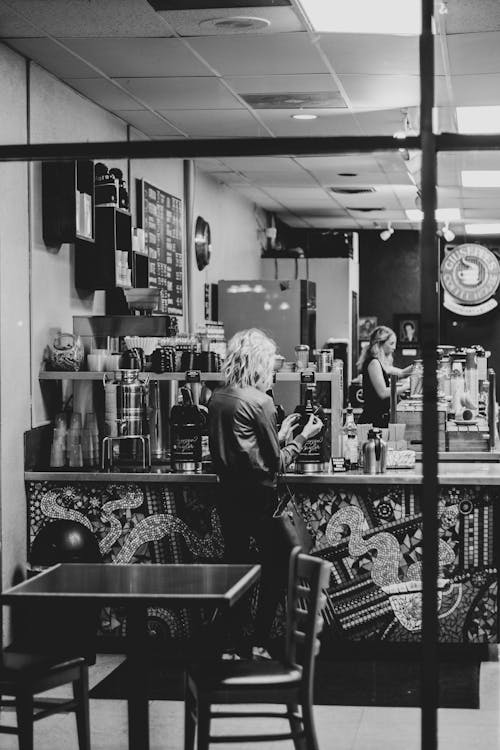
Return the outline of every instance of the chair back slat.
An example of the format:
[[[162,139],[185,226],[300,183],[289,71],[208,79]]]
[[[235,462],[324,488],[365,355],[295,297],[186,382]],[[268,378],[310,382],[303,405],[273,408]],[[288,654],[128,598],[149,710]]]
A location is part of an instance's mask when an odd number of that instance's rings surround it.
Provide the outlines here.
[[[331,567],[328,562],[320,558],[301,554],[299,546],[292,551],[290,560],[287,610],[287,641],[286,656],[289,664],[302,667],[304,679],[312,685],[314,658],[319,653],[320,643],[318,636],[323,627],[322,607],[326,605],[326,598],[322,591],[328,587]]]

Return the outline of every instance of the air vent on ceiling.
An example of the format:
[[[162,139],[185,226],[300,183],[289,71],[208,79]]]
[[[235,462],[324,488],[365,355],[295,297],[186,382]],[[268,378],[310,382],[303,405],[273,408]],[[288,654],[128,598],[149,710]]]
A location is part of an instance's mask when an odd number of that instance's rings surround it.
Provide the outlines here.
[[[226,32],[239,32],[258,31],[263,29],[269,27],[271,22],[267,19],[249,16],[227,16],[227,17],[212,19],[207,19],[200,22],[199,26],[204,29],[215,30]]]
[[[361,212],[365,213],[374,212],[382,212],[386,210],[384,207],[347,207],[346,205],[346,210],[349,211]]]
[[[196,10],[246,8],[247,12],[249,8],[263,8],[277,6],[290,6],[290,0],[148,0],[149,4],[157,11],[181,11]]]
[[[327,188],[330,192],[340,194],[356,194],[371,193],[375,192],[375,187],[358,187],[356,186],[350,187],[332,186]]]
[[[346,108],[346,104],[341,96],[340,92],[325,91],[321,92],[301,92],[279,93],[261,93],[241,94],[242,98],[252,107],[256,109],[291,109],[320,108]]]

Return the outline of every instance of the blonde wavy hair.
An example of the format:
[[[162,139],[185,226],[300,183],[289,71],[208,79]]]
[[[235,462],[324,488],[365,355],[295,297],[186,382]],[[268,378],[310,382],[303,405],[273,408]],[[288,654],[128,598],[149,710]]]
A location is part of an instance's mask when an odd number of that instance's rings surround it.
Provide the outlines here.
[[[276,343],[257,327],[237,332],[229,341],[226,356],[222,365],[222,371],[226,385],[235,385],[241,387],[251,386],[263,391],[267,390],[271,387],[274,367],[274,357],[276,353]]]
[[[366,346],[357,362],[357,368],[361,371],[364,364],[369,355],[380,360],[381,356],[381,347],[392,335],[396,336],[395,332],[390,328],[386,326],[378,326],[372,331],[368,346]]]

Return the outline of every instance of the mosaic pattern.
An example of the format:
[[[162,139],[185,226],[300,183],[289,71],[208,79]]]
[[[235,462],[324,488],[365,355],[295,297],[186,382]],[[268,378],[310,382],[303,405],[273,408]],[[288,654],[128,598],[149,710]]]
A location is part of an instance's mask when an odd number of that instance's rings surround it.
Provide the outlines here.
[[[378,487],[307,489],[307,494],[297,491],[296,498],[315,541],[314,553],[332,561],[332,572],[325,617],[328,627],[325,633],[327,639],[336,640],[340,638],[409,641],[420,639],[421,615],[422,518],[418,487]],[[441,488],[438,502],[439,534],[440,589],[438,595],[440,639],[447,642],[488,642],[497,640],[497,606],[495,597],[485,587],[485,578],[493,574],[496,580],[492,494],[489,488]],[[401,591],[409,581],[415,582],[405,587],[416,591]]]
[[[422,559],[422,520],[419,487],[319,487],[297,488],[295,499],[315,542],[313,553],[333,562],[325,612],[324,642],[345,639],[419,641],[421,626],[421,590],[402,593],[398,587],[412,580],[419,590]],[[216,510],[214,488],[173,485],[153,485],[32,482],[27,484],[29,504],[30,544],[43,526],[55,518],[70,518],[81,522],[96,535],[106,562],[200,562],[220,559],[223,551],[223,540]],[[495,566],[493,496],[491,488],[442,487],[438,501],[441,576],[443,580],[439,593],[439,627],[442,642],[497,642],[497,574]],[[148,612],[149,630],[154,638],[187,637],[192,630],[189,612],[150,608]],[[103,633],[123,636],[126,630],[124,610],[106,608],[102,612],[101,627]],[[283,624],[278,616],[274,628],[278,632]]]

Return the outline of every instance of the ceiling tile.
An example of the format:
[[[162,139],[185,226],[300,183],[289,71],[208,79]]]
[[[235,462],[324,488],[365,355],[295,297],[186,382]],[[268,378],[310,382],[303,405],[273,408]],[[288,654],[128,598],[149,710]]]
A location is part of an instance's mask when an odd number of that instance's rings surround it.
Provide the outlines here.
[[[236,76],[230,75],[225,77],[226,82],[230,85],[233,90],[240,94],[273,93],[309,91],[313,92],[330,90],[334,91],[338,90],[333,78],[329,73],[318,73],[311,75],[280,75]]]
[[[451,69],[454,75],[494,73],[498,73],[500,69],[500,32],[471,33],[446,36]]]
[[[207,68],[180,40],[171,38],[137,38],[89,39],[73,38],[61,40],[66,46],[111,77],[129,77],[133,78],[171,76],[202,76],[207,74]]]
[[[323,205],[335,207],[336,202],[328,196],[321,187],[302,187],[299,191],[293,187],[278,187],[267,185],[265,187],[267,193],[284,204],[294,206],[307,206],[311,207],[315,205]]]
[[[162,137],[160,136],[169,137],[173,135],[180,135],[179,131],[172,127],[159,116],[147,110],[142,111],[134,110],[121,110],[120,115],[125,121],[144,133],[149,136]]]
[[[260,137],[269,135],[262,128],[256,119],[246,110],[208,110],[198,111],[192,110],[170,110],[163,112],[170,122],[193,138],[216,137],[222,138],[227,137],[235,138],[242,137]]]
[[[320,45],[327,56],[337,74],[399,75],[419,75],[419,38],[408,36],[356,34],[320,34]]]
[[[264,179],[273,173],[280,172],[287,175],[291,179],[303,174],[302,167],[289,157],[269,156],[257,156],[253,157],[225,157],[221,160],[226,167],[236,171],[241,171],[245,172],[250,171],[258,172]]]
[[[448,34],[460,34],[474,32],[500,30],[500,8],[498,0],[447,0],[448,12],[446,16],[446,30]]]
[[[354,107],[374,109],[379,108],[383,109],[418,105],[420,100],[419,76],[403,75],[399,76],[365,75],[340,75],[340,79],[352,106]]]
[[[65,81],[70,86],[107,110],[117,112],[124,110],[140,110],[144,109],[144,105],[136,101],[124,91],[103,78],[70,78]]]
[[[0,39],[4,40],[13,37],[20,37],[39,36],[40,32],[27,20],[20,16],[13,10],[2,4],[0,7]]]
[[[492,210],[487,208],[464,208],[462,213],[464,219],[478,219],[492,221],[496,221],[500,220],[500,211],[492,212]]]
[[[91,2],[84,0],[28,0],[10,0],[10,19],[1,28],[1,37],[5,38],[18,34],[19,23],[23,25],[23,36],[33,36],[40,37],[48,34],[58,37],[81,36],[85,37],[130,36],[150,36],[157,37],[171,35],[170,31],[161,18],[145,0],[99,0]],[[25,33],[26,28],[32,29]]]
[[[174,110],[193,110],[242,109],[243,105],[231,94],[217,78],[209,76],[205,77],[197,77],[119,78],[115,79],[129,91],[155,109]]]
[[[8,45],[30,60],[32,60],[63,80],[70,78],[76,78],[80,77],[85,78],[93,77],[97,74],[91,67],[55,42],[47,38],[22,38],[24,39],[9,40]]]
[[[461,76],[453,75],[451,79],[454,97],[454,102],[456,106],[471,106],[499,104],[500,73],[496,74],[482,75],[463,75]]]
[[[245,75],[253,76],[260,75],[278,75],[327,73],[328,71],[306,33],[290,33],[292,34],[234,36],[195,38],[190,40],[191,46],[221,74],[230,76]]]

